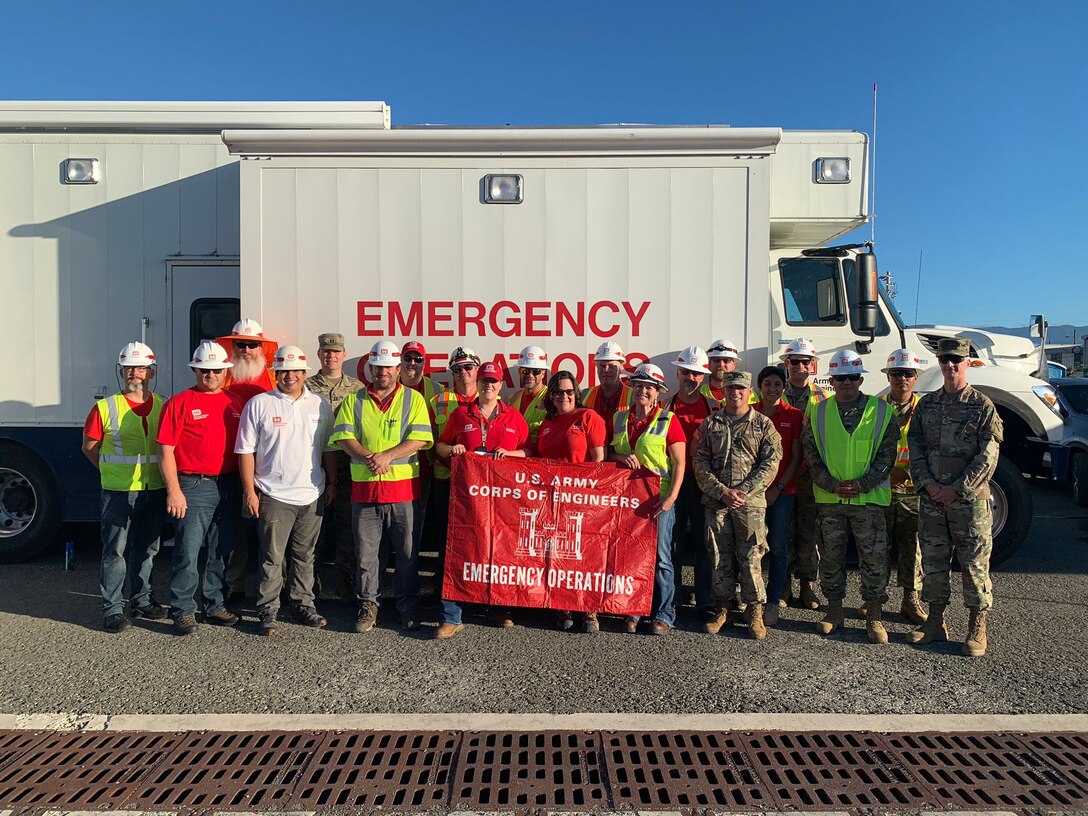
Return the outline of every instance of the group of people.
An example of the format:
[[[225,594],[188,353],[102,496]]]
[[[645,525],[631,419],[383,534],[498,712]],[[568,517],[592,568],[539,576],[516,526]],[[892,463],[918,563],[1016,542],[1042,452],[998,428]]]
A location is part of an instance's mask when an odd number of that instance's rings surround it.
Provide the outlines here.
[[[991,594],[989,481],[996,466],[1003,428],[992,403],[967,383],[970,348],[963,338],[939,341],[942,389],[919,398],[913,387],[924,364],[906,348],[895,351],[882,369],[890,389],[882,399],[864,393],[865,362],[854,350],[838,350],[827,363],[832,394],[814,382],[819,356],[810,340],[797,339],[755,377],[739,369],[739,348],[727,340],[686,348],[675,356],[675,393],[661,368],[647,362],[628,372],[620,345],[604,342],[594,356],[598,383],[583,394],[571,371],[550,372],[545,349],[528,345],[516,361],[520,388],[503,401],[504,369],[461,345],[449,355],[450,388],[425,377],[426,351],[420,342],[377,342],[366,357],[366,383],[345,374],[346,343],[341,333],[320,334],[316,375],[301,348],[269,341],[255,320],[241,320],[230,335],[200,344],[189,362],[196,384],[166,401],[154,391],[155,358],[144,343],[126,344],[117,362],[121,391],[96,403],[85,425],[83,452],[102,474],[102,585],[104,628],[115,633],[131,627],[130,617],[171,618],[179,635],[195,631],[198,611],[207,623],[233,627],[240,618],[226,606],[232,594],[245,588],[246,527],[255,524],[259,554],[258,626],[264,636],[276,632],[283,600],[298,623],[317,628],[327,624],[315,605],[315,555],[322,532],[334,543],[338,592],[357,603],[355,631],[370,632],[377,620],[386,564],[393,561],[392,595],[402,630],[420,628],[419,552],[426,518],[437,527],[436,593],[440,596],[453,460],[458,456],[539,457],[571,463],[606,462],[659,475],[655,581],[648,632],[666,635],[675,624],[677,605],[695,605],[707,633],[719,633],[736,607],[752,637],[762,641],[793,594],[804,608],[818,609],[817,579],[827,604],[816,630],[826,635],[844,626],[846,546],[852,535],[858,550],[866,634],[871,643],[888,642],[881,616],[888,597],[890,543],[898,548],[897,577],[903,593],[900,611],[918,627],[906,639],[921,644],[946,640],[952,554],[962,564],[964,601],[971,613],[963,653],[984,655]],[[167,516],[175,525],[169,608],[153,600],[149,575]],[[463,629],[461,604],[441,599],[436,638],[451,638]],[[497,626],[514,626],[511,609],[492,609]],[[683,563],[693,564],[693,596],[684,593]],[[586,632],[600,631],[597,614],[587,613],[579,622]],[[574,629],[574,614],[556,610],[558,628]],[[639,618],[627,618],[626,631],[638,632]],[[127,616],[122,591],[131,582]]]

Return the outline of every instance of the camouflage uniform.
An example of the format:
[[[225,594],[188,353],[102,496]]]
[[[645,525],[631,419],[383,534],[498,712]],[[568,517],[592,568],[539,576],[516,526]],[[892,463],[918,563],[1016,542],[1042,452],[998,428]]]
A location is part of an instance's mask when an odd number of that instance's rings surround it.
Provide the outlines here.
[[[918,592],[921,588],[921,554],[918,538],[919,497],[910,476],[909,460],[904,463],[902,454],[898,454],[891,481],[892,495],[891,504],[883,510],[890,545],[894,544],[897,549],[897,583],[903,590]],[[909,405],[901,406],[884,397],[895,409],[901,428],[911,422],[919,397],[913,394]]]
[[[908,437],[913,480],[920,495],[919,536],[922,554],[923,578],[922,598],[928,603],[947,604],[951,596],[950,567],[953,549],[961,565],[964,601],[967,607],[987,611],[992,604],[989,564],[992,547],[989,482],[996,468],[1003,434],[1002,422],[989,398],[968,384],[962,391],[950,394],[943,389],[922,397],[915,411]],[[924,488],[934,482],[953,486],[960,497],[948,505],[939,505],[930,498]]]
[[[346,599],[355,599],[353,590],[356,562],[351,524],[351,492],[350,457],[342,450],[336,450],[337,486],[333,505],[325,511],[319,543],[319,552],[326,555],[333,550],[337,579],[336,593]],[[346,374],[338,380],[329,378],[319,372],[306,380],[305,386],[329,404],[335,414],[346,397],[365,387],[361,381]]]
[[[766,508],[765,490],[775,477],[783,455],[781,439],[771,420],[750,407],[746,414],[736,417],[728,416],[724,409],[718,410],[704,421],[699,430],[697,446],[692,458],[696,481],[703,494],[706,521],[705,544],[711,565],[712,603],[719,608],[725,608],[732,598],[737,577],[734,573],[734,557],[738,560],[743,600],[747,603],[766,603],[766,593],[761,570],[761,560],[768,550],[765,518]],[[748,493],[747,503],[739,508],[727,509],[720,500],[726,487]]]
[[[887,602],[888,564],[888,544],[883,507],[875,504],[856,505],[823,503],[817,505],[821,546],[820,575],[821,589],[828,601],[842,601],[846,592],[845,558],[849,534],[853,532],[859,556],[862,598],[870,603],[881,606]],[[861,492],[867,492],[887,482],[896,457],[896,444],[899,425],[893,411],[878,448],[873,454],[868,470],[856,481]],[[833,492],[839,482],[829,471],[818,450],[810,418],[805,424],[802,436],[803,451],[815,484],[827,492]],[[833,399],[831,408],[838,410],[845,430],[850,434],[859,426],[869,396],[859,393],[859,399],[845,405]]]
[[[803,462],[795,479],[796,493],[792,526],[790,531],[788,576],[796,577],[803,582],[816,580],[820,561],[819,533],[817,517],[817,509],[813,494],[811,473]],[[787,381],[783,395],[784,400],[808,416],[812,398],[822,401],[829,398],[829,393],[813,381],[801,389],[797,389]],[[788,578],[787,589],[790,583]]]

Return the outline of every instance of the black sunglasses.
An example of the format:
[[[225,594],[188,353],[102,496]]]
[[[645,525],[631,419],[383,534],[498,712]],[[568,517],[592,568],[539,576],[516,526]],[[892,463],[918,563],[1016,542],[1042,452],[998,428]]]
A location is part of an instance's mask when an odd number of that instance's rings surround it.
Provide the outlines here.
[[[811,363],[811,359],[790,358],[787,361],[789,365],[803,365],[807,366]]]
[[[889,371],[889,376],[899,378],[912,378],[916,376],[916,371],[904,369],[895,369]]]
[[[260,346],[260,342],[250,341],[233,341],[233,345],[237,348],[241,348],[252,349],[256,348]]]
[[[849,374],[845,375],[831,376],[830,380],[834,382],[843,382],[845,381],[856,382],[860,380],[862,375],[858,374]]]
[[[957,365],[963,362],[965,358],[960,355],[941,355],[937,357],[940,364],[955,364]]]
[[[412,354],[408,354],[402,356],[403,361],[407,363],[413,363],[415,364],[422,363],[424,360],[423,356]]]

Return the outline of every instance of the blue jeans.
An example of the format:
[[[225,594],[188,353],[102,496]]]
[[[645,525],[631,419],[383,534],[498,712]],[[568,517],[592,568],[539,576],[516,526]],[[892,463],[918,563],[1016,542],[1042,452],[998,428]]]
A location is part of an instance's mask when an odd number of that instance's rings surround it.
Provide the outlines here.
[[[655,585],[652,610],[652,620],[661,621],[673,627],[676,616],[674,607],[675,597],[675,580],[672,556],[672,535],[676,517],[675,507],[657,516],[657,551],[655,573]]]
[[[161,532],[165,518],[165,489],[135,491],[101,490],[101,536],[102,546],[100,584],[103,601],[102,609],[105,617],[124,613],[123,593],[126,575],[130,581],[131,606],[142,607],[151,603],[151,575],[154,558],[159,551]]]
[[[458,625],[462,624],[462,607],[459,602],[442,599],[441,604],[441,611],[439,617],[439,623],[448,623]]]
[[[185,516],[177,521],[172,563],[171,592],[171,616],[175,619],[195,614],[198,608],[197,593],[203,579],[203,612],[212,614],[224,608],[225,564],[234,548],[237,535],[241,494],[239,477],[235,474],[213,477],[178,474],[179,483],[187,504]]]
[[[769,563],[767,593],[767,604],[777,604],[781,598],[788,574],[789,546],[789,530],[794,508],[795,495],[779,495],[774,504],[766,509],[766,519],[769,550]]]

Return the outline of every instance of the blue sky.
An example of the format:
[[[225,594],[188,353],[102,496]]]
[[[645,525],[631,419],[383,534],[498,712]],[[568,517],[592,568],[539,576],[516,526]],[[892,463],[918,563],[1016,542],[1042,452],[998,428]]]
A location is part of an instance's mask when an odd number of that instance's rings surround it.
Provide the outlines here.
[[[877,250],[882,271],[892,271],[900,289],[896,303],[909,321],[1024,326],[1031,312],[1044,311],[1053,323],[1088,324],[1088,266],[1081,255],[1088,205],[1088,2],[919,2],[915,3],[597,2],[306,2],[67,3],[42,1],[10,6],[0,37],[0,96],[12,99],[384,100],[392,106],[394,124],[553,124],[635,122],[872,130],[872,83],[880,85],[876,169]]]

